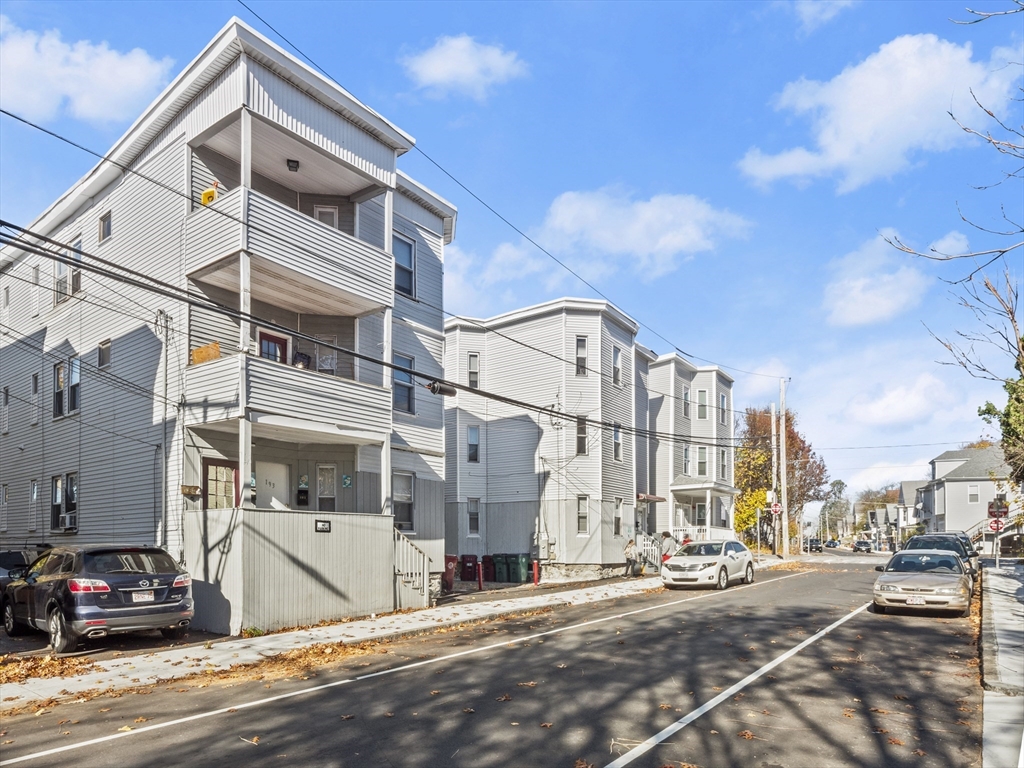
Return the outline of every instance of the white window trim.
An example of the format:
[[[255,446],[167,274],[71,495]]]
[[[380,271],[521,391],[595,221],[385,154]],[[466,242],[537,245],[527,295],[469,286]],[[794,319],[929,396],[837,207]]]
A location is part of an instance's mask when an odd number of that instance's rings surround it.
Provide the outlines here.
[[[623,499],[620,497],[614,497],[613,520],[613,536],[619,537],[623,537]],[[618,523],[618,533],[615,532],[616,522]]]
[[[72,415],[80,412],[82,407],[82,372],[81,357],[76,355],[68,358],[65,402],[65,415]],[[72,409],[72,391],[73,387],[77,387],[77,402]],[[77,367],[78,382],[72,381],[72,373]]]
[[[81,267],[69,266],[69,295],[74,296],[82,291],[81,281],[82,279],[82,272]],[[81,234],[73,242],[73,246],[78,252],[74,251],[69,251],[68,254],[73,261],[81,264],[82,257],[79,251],[83,251]],[[76,280],[78,284],[76,289]]]
[[[67,361],[60,361],[52,365],[50,408],[53,419],[60,419],[68,416],[67,402],[68,380],[69,374]],[[57,391],[57,379],[56,370],[58,366],[62,366],[63,376],[62,388]],[[59,392],[61,400],[61,411],[59,414],[53,413],[53,406],[56,401],[56,396]]]
[[[727,411],[727,397],[724,393],[720,393],[719,401],[720,415],[719,420],[722,425],[726,425],[727,423],[726,417]]]
[[[112,348],[111,339],[107,339],[100,342],[97,346],[97,368],[101,369],[109,367],[112,362]],[[107,363],[101,363],[102,355],[102,349],[106,347],[107,353]]]
[[[8,511],[9,489],[8,484],[0,484],[0,531],[6,532],[8,528]]]
[[[684,387],[683,394],[683,414],[684,418],[690,418],[690,390],[688,387]]]
[[[330,512],[333,510],[320,510],[319,475],[321,468],[333,469],[334,473],[334,497],[328,497],[324,496],[323,498],[334,498],[334,512],[338,512],[338,492],[339,488],[338,477],[338,468],[336,463],[330,462],[321,463],[319,461],[316,465],[315,493],[316,501],[316,511]]]
[[[689,444],[684,444],[683,451],[683,474],[687,476],[691,476],[691,461],[690,448]]]
[[[107,210],[105,213],[101,214],[98,220],[97,239],[97,243],[103,243],[113,238],[113,231],[112,210]],[[103,230],[103,222],[105,219],[110,221],[110,234],[104,237]]]
[[[402,413],[412,416],[416,415],[415,383],[401,381],[395,378],[399,372],[392,369],[392,387],[404,387],[410,389],[410,410],[394,409],[394,402],[392,399],[392,408],[393,412]],[[415,358],[396,351],[392,352],[392,364],[397,365],[402,365],[416,371]],[[400,357],[411,362],[407,366],[401,363],[395,361],[395,357]]]
[[[55,306],[68,300],[71,296],[70,287],[70,269],[68,265],[55,259],[53,267],[53,305]],[[66,256],[68,251],[62,251],[62,255]],[[60,287],[63,282],[63,288]]]
[[[39,265],[32,266],[32,317],[38,316],[40,312],[41,300],[41,271]]]
[[[412,292],[407,294],[403,291],[398,291],[396,278],[394,288],[395,293],[408,298],[415,299],[417,295],[417,254],[416,241],[409,237],[392,230],[392,237],[407,243],[411,246],[412,280]],[[396,274],[399,267],[394,255],[394,249],[392,244],[392,257],[394,263]]]
[[[30,425],[36,425],[39,419],[40,405],[39,407],[40,394],[39,373],[33,373],[30,377],[29,389],[30,399]]]
[[[466,434],[467,438],[467,454],[467,463],[481,463],[481,445],[480,441],[481,431],[479,425],[474,424],[472,425],[467,425],[467,430]],[[476,431],[476,440],[477,458],[474,460],[469,457],[469,449],[472,444],[471,437],[474,428]]]
[[[28,531],[36,531],[38,524],[39,498],[39,481],[33,478],[29,485],[29,508]]]
[[[623,449],[621,437],[621,425],[617,424],[613,424],[612,432],[613,440],[613,460],[621,463],[623,460]]]
[[[707,447],[701,446],[697,450],[697,458],[696,477],[708,477]],[[701,464],[704,463],[704,472],[701,471]],[[703,460],[700,458],[703,454]]]
[[[727,450],[721,447],[719,455],[719,461],[720,465],[719,470],[719,478],[723,480],[727,479]]]
[[[320,223],[338,230],[339,222],[339,206],[313,205],[313,218]],[[318,215],[322,212],[326,212],[333,213],[334,223],[330,224],[321,220]]]
[[[397,476],[406,476],[410,478],[410,502],[401,502],[411,504],[411,527],[408,529],[397,529],[406,535],[416,535],[416,503],[415,492],[416,474],[412,472],[397,470],[392,472],[392,488],[394,488],[394,478]],[[392,493],[392,511],[394,514],[394,509],[397,502]],[[397,521],[397,516],[392,515]]]
[[[582,537],[591,535],[590,527],[590,499],[589,495],[576,495],[577,505],[576,515],[577,525],[577,536]],[[580,513],[580,501],[585,501],[585,511],[586,531],[579,531],[579,522],[581,518]]]
[[[612,384],[621,388],[623,386],[622,379],[621,350],[618,346],[613,346],[612,353]]]
[[[980,485],[968,485],[967,490],[967,503],[972,504],[980,504]],[[971,499],[972,495],[976,497],[973,501]]]
[[[9,404],[10,396],[9,387],[5,386],[0,389],[0,434],[7,434],[9,430]]]
[[[481,530],[480,498],[467,498],[467,537],[477,539],[481,537],[480,528]],[[470,510],[473,502],[476,502],[477,530],[475,533],[471,530],[470,522],[472,518]]]
[[[480,356],[478,352],[467,352],[467,384],[470,388],[479,389],[481,385],[480,376]],[[476,372],[476,385],[472,381],[472,374]],[[473,365],[474,361],[476,365],[475,371]]]
[[[708,405],[707,400],[708,390],[698,389],[697,392],[697,420],[707,420],[709,415],[708,412]],[[703,408],[704,416],[701,415],[701,409]],[[701,395],[703,395],[703,404],[701,401]]]
[[[574,437],[574,443],[575,451],[574,455],[579,456],[589,455],[589,432],[586,417],[580,416],[576,416],[576,427]],[[579,452],[580,426],[583,425],[584,451]]]
[[[589,344],[587,335],[577,335],[575,338],[574,357],[575,363],[575,376],[580,377],[587,377],[589,366]],[[581,373],[579,348],[579,344],[582,339],[584,348],[582,371]]]

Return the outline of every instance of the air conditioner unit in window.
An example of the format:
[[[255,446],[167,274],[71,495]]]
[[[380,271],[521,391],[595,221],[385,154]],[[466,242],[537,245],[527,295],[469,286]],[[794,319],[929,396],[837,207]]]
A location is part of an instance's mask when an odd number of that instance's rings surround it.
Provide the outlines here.
[[[61,514],[58,521],[60,529],[67,530],[77,530],[77,513],[71,513],[69,514]]]

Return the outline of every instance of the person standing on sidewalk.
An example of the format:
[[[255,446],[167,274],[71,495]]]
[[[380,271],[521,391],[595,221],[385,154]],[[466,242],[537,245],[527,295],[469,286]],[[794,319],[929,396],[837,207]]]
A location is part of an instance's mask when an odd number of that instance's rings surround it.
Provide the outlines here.
[[[678,547],[678,543],[667,530],[662,533],[662,542],[661,546],[662,554],[662,562],[667,561],[673,554]]]
[[[638,554],[637,548],[633,539],[630,539],[625,546],[623,550],[626,562],[626,567],[624,577],[628,578],[633,576]]]

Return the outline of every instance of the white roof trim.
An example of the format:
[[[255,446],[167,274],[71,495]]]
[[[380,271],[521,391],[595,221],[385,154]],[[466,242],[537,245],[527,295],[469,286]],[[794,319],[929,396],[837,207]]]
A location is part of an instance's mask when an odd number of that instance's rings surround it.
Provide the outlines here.
[[[635,335],[639,329],[639,324],[611,303],[605,300],[565,297],[515,310],[488,318],[468,318],[464,320],[459,318],[449,318],[445,323],[445,330],[448,331],[458,327],[477,329],[481,326],[492,327],[499,327],[520,322],[547,314],[572,311],[603,313]]]
[[[444,244],[449,244],[454,240],[457,209],[454,205],[431,190],[410,177],[402,171],[397,170],[397,186],[400,192],[442,219]]]

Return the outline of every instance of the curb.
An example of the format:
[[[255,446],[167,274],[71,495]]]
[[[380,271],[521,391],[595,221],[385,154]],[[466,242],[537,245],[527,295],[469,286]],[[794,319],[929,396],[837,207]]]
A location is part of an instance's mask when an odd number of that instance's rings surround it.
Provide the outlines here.
[[[981,663],[980,671],[981,677],[981,685],[984,690],[996,692],[1015,697],[1024,696],[1024,686],[1016,685],[1002,682],[999,676],[998,657],[993,611],[989,594],[989,580],[987,576],[988,568],[982,568],[981,609],[981,624],[979,636]]]

